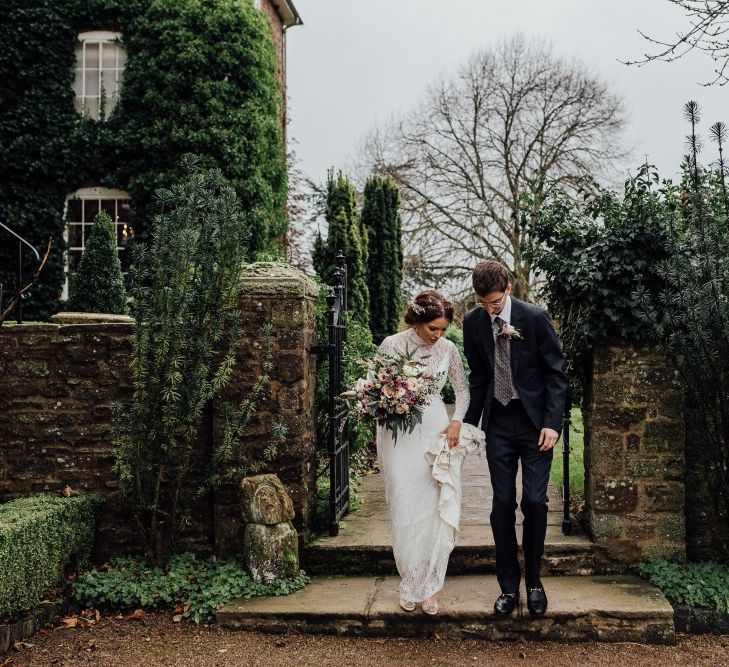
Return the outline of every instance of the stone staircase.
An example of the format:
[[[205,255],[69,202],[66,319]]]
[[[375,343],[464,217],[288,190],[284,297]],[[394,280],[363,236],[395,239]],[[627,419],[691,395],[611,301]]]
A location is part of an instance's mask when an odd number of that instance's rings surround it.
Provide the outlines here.
[[[217,612],[218,624],[232,630],[344,634],[364,636],[435,636],[443,638],[479,638],[491,640],[536,639],[563,641],[625,641],[649,643],[674,643],[673,609],[659,590],[635,576],[596,576],[593,543],[575,527],[575,534],[568,536],[561,534],[561,501],[550,488],[550,509],[544,559],[545,586],[549,599],[549,611],[544,618],[532,619],[523,605],[510,619],[496,619],[491,608],[499,592],[494,572],[494,546],[489,521],[491,491],[486,460],[475,458],[464,470],[461,530],[451,559],[444,589],[439,595],[440,612],[432,618],[419,611],[408,613],[399,608],[397,591],[398,579],[390,545],[389,520],[381,476],[375,474],[365,479],[356,493],[362,506],[343,521],[338,537],[322,537],[307,547],[302,556],[303,567],[313,580],[306,588],[287,597],[232,601]]]
[[[323,575],[335,573],[342,575],[380,574],[389,575],[397,574],[391,547],[388,507],[385,500],[383,478],[378,474],[366,477],[361,483],[356,495],[362,507],[345,518],[338,537],[320,537],[308,546],[302,556],[302,566],[309,575]],[[465,470],[462,482],[463,494],[461,525],[457,543],[449,563],[449,574],[493,574],[495,570],[495,547],[489,523],[491,504],[491,488],[486,460],[477,458]],[[594,573],[594,551],[592,542],[582,533],[577,522],[573,521],[574,530],[572,535],[564,535],[561,530],[562,518],[561,498],[554,488],[550,487],[550,508],[545,546],[544,571],[546,575],[584,575]],[[517,538],[521,541],[520,524],[517,528]],[[517,522],[522,523],[519,511]]]

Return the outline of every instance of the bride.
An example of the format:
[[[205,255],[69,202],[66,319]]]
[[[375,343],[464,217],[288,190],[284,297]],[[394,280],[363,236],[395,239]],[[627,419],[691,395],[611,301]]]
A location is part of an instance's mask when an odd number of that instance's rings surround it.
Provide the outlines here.
[[[390,512],[393,551],[401,581],[399,589],[401,608],[412,612],[420,602],[425,613],[433,615],[438,611],[436,595],[442,588],[450,555],[456,540],[456,528],[442,519],[439,510],[440,486],[435,479],[426,453],[440,434],[444,434],[449,448],[458,446],[461,424],[469,404],[469,393],[461,357],[455,345],[443,337],[453,318],[453,307],[437,291],[428,290],[420,293],[408,306],[404,318],[409,328],[385,339],[379,349],[380,354],[414,352],[414,358],[427,366],[427,374],[441,374],[437,394],[433,394],[423,411],[422,423],[411,433],[399,433],[396,443],[387,428],[378,425],[376,435],[378,459],[385,483],[386,497]],[[447,378],[451,380],[456,396],[455,411],[450,422],[440,392]],[[456,489],[456,498],[460,506],[460,489]]]

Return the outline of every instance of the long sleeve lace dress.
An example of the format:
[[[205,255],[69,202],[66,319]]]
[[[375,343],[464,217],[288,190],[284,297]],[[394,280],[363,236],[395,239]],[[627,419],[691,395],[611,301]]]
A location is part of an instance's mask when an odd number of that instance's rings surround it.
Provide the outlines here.
[[[426,345],[412,328],[384,339],[380,347],[380,353],[414,351],[414,358],[427,365],[427,372],[441,375],[437,394],[433,394],[423,413],[422,423],[409,434],[400,432],[395,443],[386,428],[377,426],[377,449],[380,468],[385,481],[386,497],[390,512],[393,553],[401,577],[400,598],[410,602],[421,602],[435,595],[442,588],[450,554],[455,544],[456,529],[441,518],[438,508],[440,489],[426,457],[429,445],[450,422],[440,392],[447,378],[451,380],[456,396],[455,410],[452,419],[462,422],[469,403],[469,390],[460,354],[452,342],[442,337],[434,345]]]

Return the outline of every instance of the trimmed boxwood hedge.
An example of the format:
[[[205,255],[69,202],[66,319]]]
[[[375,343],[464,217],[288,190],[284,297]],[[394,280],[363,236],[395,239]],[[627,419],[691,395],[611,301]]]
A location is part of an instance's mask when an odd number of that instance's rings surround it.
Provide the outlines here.
[[[91,494],[66,497],[39,495],[16,500],[0,505],[0,615],[24,611],[35,606],[45,591],[61,583],[66,565],[71,561],[82,563],[88,559],[92,545],[95,510],[102,501],[101,497]]]

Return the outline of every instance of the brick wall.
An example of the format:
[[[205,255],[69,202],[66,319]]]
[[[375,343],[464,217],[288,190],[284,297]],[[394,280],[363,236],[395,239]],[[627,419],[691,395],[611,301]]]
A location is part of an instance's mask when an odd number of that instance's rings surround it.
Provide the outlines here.
[[[606,566],[632,565],[648,558],[665,558],[681,562],[686,560],[684,497],[685,460],[684,451],[685,430],[681,389],[676,375],[662,355],[652,349],[621,346],[600,348],[595,352],[590,402],[586,415],[585,454],[585,490],[588,525]]]
[[[111,554],[129,552],[139,548],[136,533],[122,507],[111,467],[114,462],[110,404],[130,397],[128,361],[131,324],[34,324],[0,327],[0,502],[40,492],[60,492],[64,487],[97,492],[107,498],[97,522],[96,558],[101,559]],[[271,472],[278,473],[295,502],[297,527],[304,528],[311,522],[315,500],[314,428],[314,360],[308,352],[314,340],[316,286],[297,270],[256,266],[246,279],[246,295],[241,304],[250,324],[239,347],[240,368],[224,397],[237,402],[244,395],[260,368],[261,350],[260,325],[271,321],[274,331],[274,367],[270,391],[254,417],[247,444],[255,450],[267,446],[274,417],[280,417],[290,433]],[[182,534],[182,547],[202,552],[217,550],[224,555],[238,550],[241,521],[236,489],[224,488],[197,504],[190,526]],[[221,411],[219,400],[207,413],[197,449],[196,470],[203,471],[209,457]],[[275,271],[273,282],[264,275]]]
[[[277,73],[281,88],[281,120],[285,137],[286,132],[287,118],[287,96],[286,73],[286,41],[285,28],[282,20],[270,0],[262,0],[261,9],[266,15],[271,25],[274,45],[276,51],[277,69]]]

